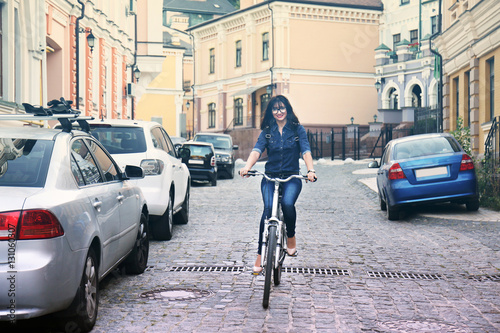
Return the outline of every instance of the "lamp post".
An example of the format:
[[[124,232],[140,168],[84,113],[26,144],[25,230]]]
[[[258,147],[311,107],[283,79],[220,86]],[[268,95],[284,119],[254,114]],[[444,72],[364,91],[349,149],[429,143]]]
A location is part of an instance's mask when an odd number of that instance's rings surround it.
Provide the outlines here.
[[[374,114],[373,119],[374,117],[374,121],[376,124],[377,120],[377,114]]]
[[[93,49],[95,45],[95,37],[92,33],[92,29],[90,28],[79,28],[78,25],[75,29],[76,39],[76,58],[75,56],[76,64],[76,101],[75,105],[76,109],[79,109],[79,98],[80,100],[79,93],[79,34],[82,33],[88,33],[88,34],[86,38],[87,39],[87,43],[90,48],[91,54],[93,51]]]
[[[139,66],[135,66],[135,69],[133,71],[134,76],[136,80],[136,82],[139,82],[139,78],[141,77],[141,73],[138,67]]]
[[[352,117],[350,118],[351,124],[352,125],[353,125],[354,119],[354,117]]]

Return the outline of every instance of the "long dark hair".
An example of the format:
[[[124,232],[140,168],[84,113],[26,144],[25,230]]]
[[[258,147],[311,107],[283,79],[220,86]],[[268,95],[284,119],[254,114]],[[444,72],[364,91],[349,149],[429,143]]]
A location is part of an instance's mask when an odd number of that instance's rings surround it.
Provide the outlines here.
[[[261,130],[263,130],[267,127],[271,126],[275,121],[272,110],[273,106],[277,103],[281,103],[285,106],[287,113],[287,118],[286,116],[287,121],[293,126],[299,126],[299,121],[297,117],[293,111],[293,109],[289,101],[285,96],[281,95],[277,95],[272,98],[271,99],[266,107],[265,114],[262,120],[261,126]]]

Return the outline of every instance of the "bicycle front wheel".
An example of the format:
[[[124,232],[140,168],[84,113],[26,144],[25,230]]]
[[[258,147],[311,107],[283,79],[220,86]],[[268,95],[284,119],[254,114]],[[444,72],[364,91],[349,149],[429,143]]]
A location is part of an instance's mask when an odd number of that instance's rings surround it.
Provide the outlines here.
[[[277,237],[277,230],[276,226],[270,226],[269,229],[267,247],[267,256],[265,266],[265,281],[264,286],[263,307],[267,308],[269,304],[269,300],[271,285],[271,281],[273,274],[273,268],[275,260],[276,253]]]

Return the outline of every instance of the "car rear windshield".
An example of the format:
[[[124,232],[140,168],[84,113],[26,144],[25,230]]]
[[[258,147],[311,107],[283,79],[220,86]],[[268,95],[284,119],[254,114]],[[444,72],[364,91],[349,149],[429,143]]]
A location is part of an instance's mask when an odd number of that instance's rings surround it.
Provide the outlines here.
[[[424,156],[452,153],[461,151],[460,146],[450,137],[434,137],[428,138],[415,140],[404,142],[399,143],[394,146],[394,159],[403,159]]]
[[[213,153],[212,148],[209,146],[195,145],[185,145],[182,147],[189,149],[191,158],[193,157],[197,157],[210,158]]]
[[[53,140],[36,140],[17,138],[0,138],[0,186],[23,187],[44,187],[53,148]]]
[[[146,143],[143,129],[136,127],[122,127],[98,126],[91,125],[91,132],[94,137],[102,143],[110,154],[119,154],[142,153],[147,151]]]
[[[229,138],[227,137],[208,135],[196,135],[193,141],[197,141],[211,143],[214,147],[216,149],[231,149],[231,142]]]

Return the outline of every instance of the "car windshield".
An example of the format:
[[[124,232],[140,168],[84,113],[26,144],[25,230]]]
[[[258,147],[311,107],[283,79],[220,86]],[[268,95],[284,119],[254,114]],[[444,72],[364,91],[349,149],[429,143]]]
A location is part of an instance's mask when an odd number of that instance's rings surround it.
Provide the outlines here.
[[[213,153],[212,148],[209,146],[195,145],[185,145],[182,147],[189,149],[190,151],[190,156],[193,157],[198,157],[209,158]]]
[[[431,137],[433,138],[428,138],[403,142],[396,144],[393,149],[394,153],[393,154],[395,160],[417,157],[451,153],[461,151],[460,147],[458,146],[452,138],[446,137]]]
[[[215,149],[231,149],[231,142],[229,138],[227,137],[208,135],[196,135],[194,141],[198,141],[203,142],[212,143]]]
[[[18,138],[0,138],[0,186],[23,187],[43,187],[45,183],[54,142],[51,140],[34,140]]]
[[[91,128],[91,132],[94,137],[101,142],[110,154],[119,154],[142,153],[147,151],[144,133],[142,128],[134,127],[116,127],[93,125],[92,123]]]

